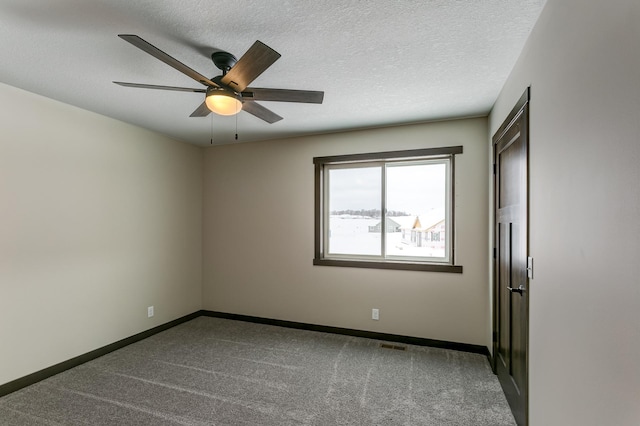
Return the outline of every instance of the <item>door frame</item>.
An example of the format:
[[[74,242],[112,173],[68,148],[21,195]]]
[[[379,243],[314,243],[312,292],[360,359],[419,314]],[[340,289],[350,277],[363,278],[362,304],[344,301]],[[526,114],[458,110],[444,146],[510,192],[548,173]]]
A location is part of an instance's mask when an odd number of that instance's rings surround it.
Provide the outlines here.
[[[525,188],[526,192],[524,213],[526,242],[525,247],[526,255],[529,256],[529,213],[530,209],[529,202],[529,113],[530,87],[527,87],[507,117],[492,138],[493,180],[492,219],[493,230],[492,235],[492,267],[493,277],[491,285],[493,306],[492,311],[492,348],[491,367],[494,373],[497,374],[498,350],[498,326],[500,313],[498,309],[499,298],[498,279],[499,270],[498,268],[496,231],[497,213],[496,201],[498,197],[497,191],[497,144],[514,123],[521,118],[521,114],[525,114],[526,125],[525,146]],[[526,383],[524,407],[525,424],[528,424],[528,413],[529,403],[528,399],[529,375],[529,355],[530,351],[529,342],[529,307],[530,291],[529,278],[526,278],[526,290],[528,294],[526,300],[526,318],[527,326],[526,333],[525,354]]]

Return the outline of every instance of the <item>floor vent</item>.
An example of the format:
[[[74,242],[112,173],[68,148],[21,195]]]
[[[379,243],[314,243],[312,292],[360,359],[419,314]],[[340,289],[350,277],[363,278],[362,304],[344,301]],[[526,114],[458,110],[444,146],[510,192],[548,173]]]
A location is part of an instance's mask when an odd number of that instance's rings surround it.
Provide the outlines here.
[[[395,345],[391,344],[383,343],[379,345],[381,348],[390,349],[399,350],[403,351],[406,350],[406,346]]]

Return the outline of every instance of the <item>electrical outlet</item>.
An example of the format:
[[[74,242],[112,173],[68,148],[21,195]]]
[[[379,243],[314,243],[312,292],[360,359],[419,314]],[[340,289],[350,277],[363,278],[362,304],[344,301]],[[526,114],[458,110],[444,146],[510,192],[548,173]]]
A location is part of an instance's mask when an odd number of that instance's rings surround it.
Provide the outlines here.
[[[147,309],[148,318],[150,318],[154,316],[154,306],[149,306]]]
[[[375,308],[373,308],[372,311],[372,320],[379,320],[379,309]]]

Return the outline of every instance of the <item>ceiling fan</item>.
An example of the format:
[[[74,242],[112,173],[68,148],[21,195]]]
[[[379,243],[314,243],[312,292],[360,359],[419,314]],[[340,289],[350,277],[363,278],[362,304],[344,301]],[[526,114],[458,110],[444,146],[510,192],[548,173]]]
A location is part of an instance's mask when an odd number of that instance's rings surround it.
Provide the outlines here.
[[[227,52],[217,51],[211,55],[213,63],[222,71],[222,75],[208,78],[197,72],[149,43],[136,35],[120,34],[119,37],[158,59],[205,86],[206,88],[189,88],[120,82],[114,80],[116,84],[127,87],[205,93],[205,101],[189,116],[194,117],[205,117],[212,111],[221,115],[234,115],[241,111],[245,111],[269,123],[275,123],[283,118],[255,101],[269,101],[292,102],[321,104],[325,93],[321,91],[312,91],[247,87],[252,82],[278,59],[282,55],[260,41],[256,41],[240,59]]]

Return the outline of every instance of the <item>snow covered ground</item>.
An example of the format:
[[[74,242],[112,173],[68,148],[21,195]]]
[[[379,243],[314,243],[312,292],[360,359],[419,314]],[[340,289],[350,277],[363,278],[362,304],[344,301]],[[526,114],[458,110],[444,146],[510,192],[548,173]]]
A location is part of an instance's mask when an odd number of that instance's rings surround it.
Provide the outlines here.
[[[381,233],[369,232],[369,226],[374,226],[379,223],[380,219],[357,216],[341,215],[330,217],[330,223],[329,254],[381,255]],[[444,248],[416,247],[402,242],[402,232],[387,233],[387,255],[408,257],[444,257]]]

